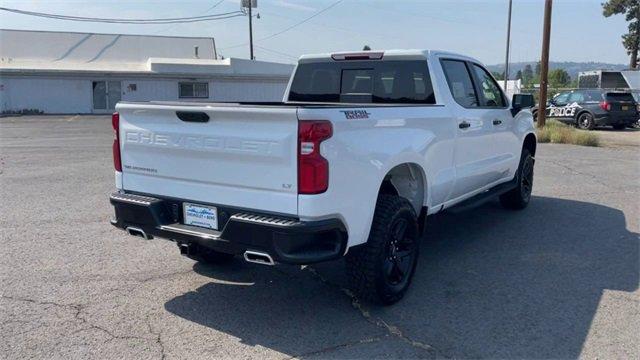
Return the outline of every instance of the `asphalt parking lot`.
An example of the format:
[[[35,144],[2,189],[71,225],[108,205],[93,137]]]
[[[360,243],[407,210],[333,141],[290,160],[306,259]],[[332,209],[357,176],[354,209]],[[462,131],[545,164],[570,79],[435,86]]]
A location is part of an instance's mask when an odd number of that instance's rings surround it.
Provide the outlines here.
[[[392,307],[380,308],[358,303],[345,288],[341,261],[304,268],[284,266],[266,267],[236,261],[224,267],[204,266],[179,255],[175,244],[161,240],[146,241],[128,236],[109,225],[112,210],[107,198],[113,187],[111,149],[112,133],[109,116],[44,116],[0,119],[0,338],[0,358],[196,359],[211,358],[640,358],[640,277],[640,147],[592,148],[539,144],[533,200],[529,208],[520,212],[505,211],[495,201],[466,212],[439,215],[430,219],[412,289],[404,300]]]

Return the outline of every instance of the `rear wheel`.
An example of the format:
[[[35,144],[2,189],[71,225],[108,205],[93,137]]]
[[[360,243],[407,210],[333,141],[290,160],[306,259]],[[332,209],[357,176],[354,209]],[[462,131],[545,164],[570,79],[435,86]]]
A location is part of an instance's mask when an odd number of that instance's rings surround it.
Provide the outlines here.
[[[595,127],[595,121],[593,117],[590,113],[585,112],[579,115],[577,124],[580,129],[587,130],[593,130]]]
[[[522,152],[520,163],[517,174],[517,187],[500,196],[500,202],[505,208],[517,210],[523,209],[527,207],[531,197],[533,183],[534,167],[534,161],[529,150],[525,148]]]
[[[380,195],[377,201],[372,227],[367,243],[361,247],[352,250],[347,257],[347,270],[351,287],[358,296],[366,300],[387,305],[393,304],[403,297],[411,282],[416,267],[419,249],[419,234],[416,215],[412,206],[406,199],[392,195]]]

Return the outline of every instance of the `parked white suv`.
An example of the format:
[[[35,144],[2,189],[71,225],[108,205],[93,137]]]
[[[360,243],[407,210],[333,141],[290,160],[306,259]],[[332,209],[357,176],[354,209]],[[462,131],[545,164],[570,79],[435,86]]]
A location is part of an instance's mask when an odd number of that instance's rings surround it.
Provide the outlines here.
[[[361,297],[386,304],[399,301],[409,286],[418,258],[418,245],[426,217],[463,202],[473,202],[499,195],[503,206],[514,209],[526,208],[531,196],[536,141],[531,113],[532,97],[517,94],[511,104],[486,68],[470,57],[439,51],[399,50],[395,51],[310,55],[301,57],[282,103],[197,103],[179,102],[118,103],[113,119],[115,138],[113,148],[117,191],[109,197],[116,210],[112,224],[134,235],[149,239],[155,236],[175,241],[184,255],[216,263],[240,254],[249,262],[271,265],[275,263],[308,264],[345,257],[352,287]]]

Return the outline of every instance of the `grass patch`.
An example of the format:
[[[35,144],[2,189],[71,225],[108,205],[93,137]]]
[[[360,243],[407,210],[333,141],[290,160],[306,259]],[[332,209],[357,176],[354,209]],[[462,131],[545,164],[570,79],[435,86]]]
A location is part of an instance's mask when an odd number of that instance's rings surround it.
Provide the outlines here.
[[[555,120],[548,120],[546,123],[544,128],[536,130],[539,143],[548,143],[571,144],[576,145],[598,147],[599,145],[599,139],[597,135],[588,131],[576,129],[575,127],[567,125]]]

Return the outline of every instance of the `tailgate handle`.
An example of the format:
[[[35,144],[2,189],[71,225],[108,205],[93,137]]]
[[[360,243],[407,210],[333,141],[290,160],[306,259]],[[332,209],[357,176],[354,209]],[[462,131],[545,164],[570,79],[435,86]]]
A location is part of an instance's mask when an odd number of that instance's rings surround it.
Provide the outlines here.
[[[209,115],[203,112],[195,112],[177,111],[176,114],[179,119],[183,121],[188,122],[205,123],[209,121]]]

